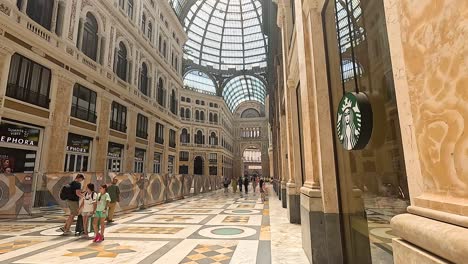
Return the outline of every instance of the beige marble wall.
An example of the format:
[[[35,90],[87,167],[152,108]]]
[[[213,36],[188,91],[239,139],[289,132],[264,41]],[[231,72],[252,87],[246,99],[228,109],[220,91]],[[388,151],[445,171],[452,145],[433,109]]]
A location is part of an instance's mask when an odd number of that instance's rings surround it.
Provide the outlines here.
[[[466,44],[468,37],[468,2],[457,0],[427,0],[423,1],[401,0],[385,0],[389,37],[398,103],[400,110],[400,120],[410,187],[413,205],[468,216],[468,144],[468,68],[468,48]]]

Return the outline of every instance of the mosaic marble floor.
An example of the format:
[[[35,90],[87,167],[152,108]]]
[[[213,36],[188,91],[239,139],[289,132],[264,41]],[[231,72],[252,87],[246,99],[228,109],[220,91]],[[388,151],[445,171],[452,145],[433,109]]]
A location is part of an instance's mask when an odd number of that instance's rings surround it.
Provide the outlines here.
[[[271,263],[271,245],[269,204],[260,202],[259,195],[240,196],[239,194],[217,192],[202,195],[117,216],[114,224],[107,226],[105,235],[106,239],[101,243],[94,243],[90,240],[82,239],[72,236],[62,236],[60,230],[61,222],[45,217],[0,222],[0,263],[46,263],[50,264],[69,263],[120,263],[203,264],[207,263],[220,264],[254,264]]]

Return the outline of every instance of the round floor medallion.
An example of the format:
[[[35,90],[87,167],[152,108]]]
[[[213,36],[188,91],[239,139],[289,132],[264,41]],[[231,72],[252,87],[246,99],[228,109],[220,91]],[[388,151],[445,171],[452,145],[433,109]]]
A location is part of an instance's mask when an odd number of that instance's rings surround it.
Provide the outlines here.
[[[229,214],[246,215],[260,214],[260,210],[250,209],[238,209],[234,210],[225,210],[224,213]]]
[[[219,235],[238,235],[243,233],[245,231],[237,228],[218,228],[220,229],[215,229],[211,231],[212,234]]]
[[[256,230],[251,228],[239,226],[215,226],[217,227],[212,227],[203,229],[198,232],[200,235],[208,238],[223,239],[235,239],[248,237],[257,234]]]

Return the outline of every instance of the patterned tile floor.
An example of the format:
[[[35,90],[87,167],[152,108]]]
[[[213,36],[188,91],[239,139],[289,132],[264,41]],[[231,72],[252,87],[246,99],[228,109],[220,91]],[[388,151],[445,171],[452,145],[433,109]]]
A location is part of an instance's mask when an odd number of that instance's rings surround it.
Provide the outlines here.
[[[106,227],[106,239],[101,243],[93,243],[89,240],[78,238],[74,236],[62,236],[59,228],[62,224],[45,217],[0,222],[0,263],[46,263],[50,264],[69,263],[123,263],[202,264],[206,263],[221,264],[256,264],[271,263],[271,253],[269,204],[261,202],[258,195],[225,194],[221,192],[215,192],[192,197],[186,199],[117,216],[115,223]]]

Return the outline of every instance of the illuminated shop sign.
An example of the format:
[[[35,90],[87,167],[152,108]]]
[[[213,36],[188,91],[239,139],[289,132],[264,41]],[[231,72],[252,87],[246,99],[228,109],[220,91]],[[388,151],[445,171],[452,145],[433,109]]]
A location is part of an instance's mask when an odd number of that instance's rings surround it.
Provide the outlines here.
[[[340,142],[346,150],[357,150],[365,148],[371,138],[373,127],[373,115],[371,105],[366,94],[362,93],[347,92],[342,98],[338,107],[336,128],[338,137]]]
[[[122,157],[123,147],[124,147],[123,145],[110,142],[108,144],[108,152],[107,156],[111,158],[120,158]]]
[[[85,153],[89,153],[92,140],[91,138],[83,136],[70,133],[69,132],[68,139],[66,149],[66,151],[72,152]]]
[[[40,135],[40,130],[35,128],[31,128],[7,123],[0,123],[0,142],[15,144],[21,145],[34,146],[38,146],[39,139]]]

